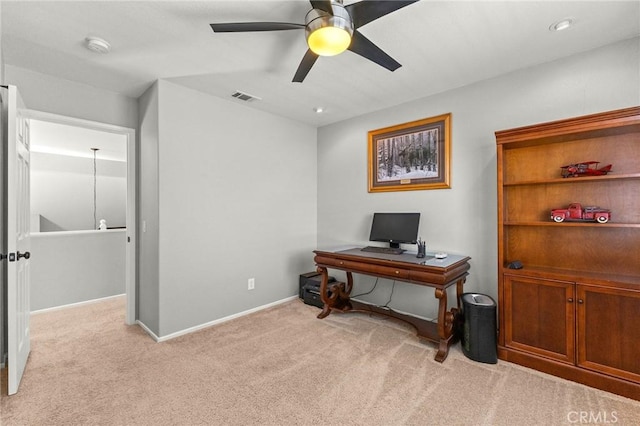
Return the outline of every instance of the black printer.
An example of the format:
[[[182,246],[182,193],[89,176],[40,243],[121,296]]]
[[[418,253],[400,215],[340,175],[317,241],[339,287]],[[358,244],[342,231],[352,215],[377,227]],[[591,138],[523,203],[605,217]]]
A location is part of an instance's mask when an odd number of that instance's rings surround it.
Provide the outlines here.
[[[299,281],[299,298],[302,299],[305,304],[311,305],[321,308],[324,306],[320,296],[320,287],[322,279],[322,274],[315,272],[308,272],[310,273],[301,274]],[[335,278],[330,276],[328,279],[328,283],[332,283],[336,281]]]

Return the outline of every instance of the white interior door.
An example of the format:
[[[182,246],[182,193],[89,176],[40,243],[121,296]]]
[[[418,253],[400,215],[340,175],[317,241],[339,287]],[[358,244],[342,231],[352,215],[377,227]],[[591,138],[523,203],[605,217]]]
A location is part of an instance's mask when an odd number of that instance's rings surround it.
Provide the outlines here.
[[[7,250],[8,254],[7,271],[7,315],[8,337],[7,348],[8,392],[9,396],[17,392],[26,365],[30,350],[30,217],[30,190],[29,120],[24,117],[25,106],[15,86],[9,86],[7,100],[7,145],[6,174],[7,189],[6,210]]]

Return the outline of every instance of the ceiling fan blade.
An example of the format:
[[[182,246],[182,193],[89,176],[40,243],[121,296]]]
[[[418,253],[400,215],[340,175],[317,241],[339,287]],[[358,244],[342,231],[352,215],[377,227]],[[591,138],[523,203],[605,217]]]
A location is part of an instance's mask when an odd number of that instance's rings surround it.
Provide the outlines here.
[[[288,30],[297,29],[305,29],[305,24],[270,22],[246,22],[244,23],[230,23],[210,24],[210,25],[214,32],[245,32],[268,31]]]
[[[374,62],[391,71],[394,71],[402,65],[399,63],[383,51],[367,38],[357,31],[354,31],[352,38],[351,44],[347,49],[361,56]]]
[[[333,10],[332,8],[331,1],[329,0],[310,0],[313,9],[317,9],[322,10],[330,14],[333,14]]]
[[[354,29],[361,27],[381,17],[418,1],[419,0],[400,0],[396,1],[362,0],[362,1],[345,6],[353,20]]]
[[[308,49],[303,58],[296,72],[292,82],[302,82],[305,78],[312,67],[318,58],[318,56],[309,49]]]

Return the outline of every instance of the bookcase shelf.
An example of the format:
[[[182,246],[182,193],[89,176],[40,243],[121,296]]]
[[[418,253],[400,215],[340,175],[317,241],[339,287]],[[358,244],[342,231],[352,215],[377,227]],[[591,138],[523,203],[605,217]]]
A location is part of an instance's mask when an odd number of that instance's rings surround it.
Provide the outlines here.
[[[592,227],[605,229],[610,228],[640,228],[640,223],[621,223],[609,222],[604,224],[600,224],[595,222],[566,222],[558,223],[550,221],[548,222],[504,222],[503,225],[506,226],[542,226],[559,227],[557,228],[566,227]]]
[[[640,311],[640,156],[640,106],[625,109],[496,132],[498,167],[498,242],[499,358],[640,400],[640,365],[636,362],[640,349],[640,327],[630,327]],[[549,212],[576,202],[611,210],[611,220],[604,224],[593,222],[553,222]],[[601,176],[561,177],[561,166],[583,161],[599,161],[601,165],[612,164],[611,173]],[[521,269],[509,269],[507,265],[517,259],[525,266]]]
[[[625,180],[640,179],[640,173],[628,173],[624,174],[610,174],[602,176],[589,176],[569,178],[557,178],[533,180],[529,180],[514,182],[504,182],[502,186],[538,185],[541,184],[577,184],[596,181],[619,180]]]

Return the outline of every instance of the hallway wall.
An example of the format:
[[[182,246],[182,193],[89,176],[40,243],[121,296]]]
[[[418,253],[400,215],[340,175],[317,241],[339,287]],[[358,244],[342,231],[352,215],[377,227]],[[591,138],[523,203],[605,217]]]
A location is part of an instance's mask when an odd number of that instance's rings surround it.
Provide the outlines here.
[[[31,311],[35,311],[117,295],[125,293],[125,260],[126,230],[56,232],[31,234],[31,300]]]
[[[31,213],[41,215],[44,219],[41,223],[40,232],[57,231],[89,230],[94,228],[93,204],[94,200],[93,159],[36,152],[31,152]],[[108,227],[126,227],[127,162],[96,160],[96,202],[97,224],[100,219],[105,219]]]

